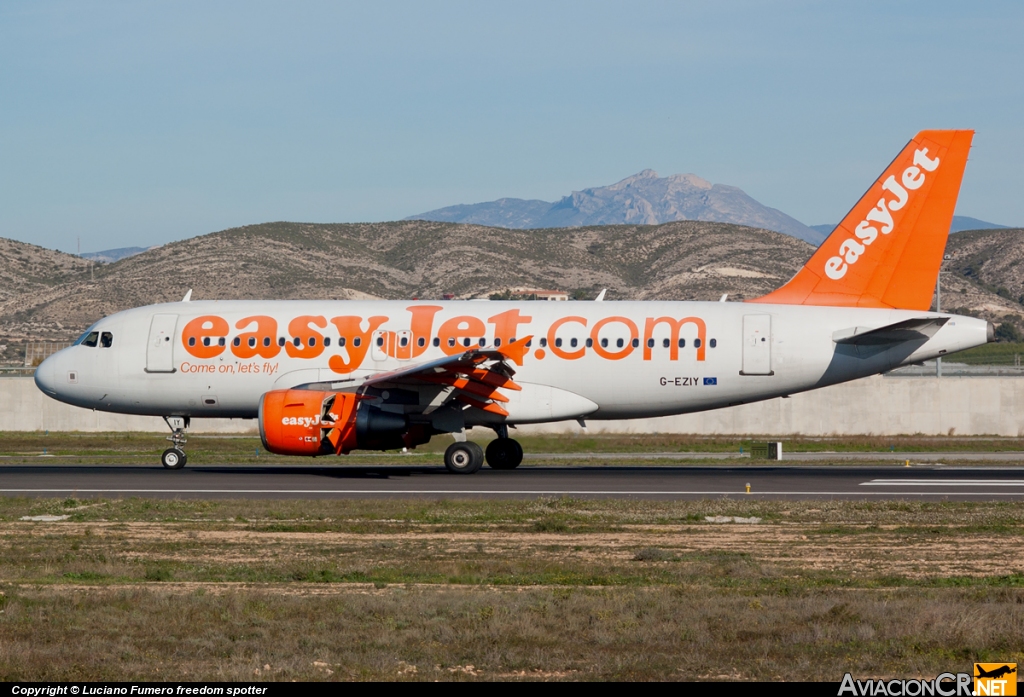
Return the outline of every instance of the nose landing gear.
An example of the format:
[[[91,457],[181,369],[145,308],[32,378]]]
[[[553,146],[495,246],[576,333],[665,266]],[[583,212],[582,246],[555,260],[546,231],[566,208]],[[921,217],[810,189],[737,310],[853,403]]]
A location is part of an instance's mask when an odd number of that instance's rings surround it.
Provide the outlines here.
[[[173,434],[166,439],[172,442],[173,446],[162,453],[161,462],[165,468],[174,470],[183,468],[187,463],[187,456],[182,447],[187,441],[185,434],[190,422],[190,418],[186,416],[165,416],[164,419]]]

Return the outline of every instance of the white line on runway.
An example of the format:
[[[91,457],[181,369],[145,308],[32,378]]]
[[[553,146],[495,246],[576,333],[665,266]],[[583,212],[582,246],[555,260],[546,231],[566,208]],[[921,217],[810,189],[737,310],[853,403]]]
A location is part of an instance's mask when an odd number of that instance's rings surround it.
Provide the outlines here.
[[[948,480],[906,479],[876,479],[866,482],[862,482],[859,486],[990,486],[1013,487],[1024,487],[1024,480],[1003,480],[999,479],[987,480],[976,479]]]
[[[123,494],[300,494],[304,495],[327,494],[427,495],[431,494],[448,495],[613,495],[617,496],[640,495],[646,496],[659,495],[675,496],[684,495],[716,496],[723,495],[752,496],[871,496],[890,496],[895,495],[918,496],[1024,496],[1024,492],[988,492],[936,491],[922,492],[908,491],[904,492],[828,491],[754,491],[749,493],[733,490],[722,491],[680,490],[435,490],[373,489],[317,489],[303,490],[271,489],[254,490],[234,489],[104,489],[64,488],[58,489],[22,488],[18,489],[0,489],[0,493],[100,493]]]

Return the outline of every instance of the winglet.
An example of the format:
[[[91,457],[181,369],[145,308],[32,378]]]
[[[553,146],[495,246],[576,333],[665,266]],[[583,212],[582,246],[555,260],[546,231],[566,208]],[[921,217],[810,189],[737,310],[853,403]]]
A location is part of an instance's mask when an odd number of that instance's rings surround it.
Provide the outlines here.
[[[927,311],[931,306],[934,289],[974,132],[970,130],[928,130],[917,133],[791,281],[773,292],[748,302],[828,306],[885,307]]]
[[[527,344],[532,340],[533,336],[523,338],[497,349],[500,354],[513,361],[517,366],[523,366],[523,358],[528,350]]]
[[[183,303],[190,302],[192,293],[192,289],[190,288],[185,295],[182,300]]]

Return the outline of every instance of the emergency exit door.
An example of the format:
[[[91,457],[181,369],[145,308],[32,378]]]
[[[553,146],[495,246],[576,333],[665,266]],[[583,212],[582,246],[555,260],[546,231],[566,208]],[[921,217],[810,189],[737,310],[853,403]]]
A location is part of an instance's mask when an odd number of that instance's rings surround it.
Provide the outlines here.
[[[152,317],[146,353],[146,372],[153,373],[170,373],[175,372],[173,360],[173,338],[178,316],[173,314],[157,314]]]
[[[766,314],[744,315],[743,320],[743,346],[741,375],[772,375],[771,350],[771,316]]]

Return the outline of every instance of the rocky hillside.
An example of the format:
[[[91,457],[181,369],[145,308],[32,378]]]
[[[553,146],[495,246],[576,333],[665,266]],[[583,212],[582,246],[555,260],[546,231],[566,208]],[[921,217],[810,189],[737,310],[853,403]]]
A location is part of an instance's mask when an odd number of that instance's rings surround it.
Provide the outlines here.
[[[693,174],[680,174],[663,177],[648,169],[609,186],[597,187],[574,192],[557,202],[506,198],[491,202],[447,207],[413,216],[408,219],[466,223],[505,228],[553,228],[606,225],[654,225],[676,221],[701,221],[730,223],[762,228],[784,233],[818,245],[826,235],[803,224],[778,210],[763,205],[738,188],[709,182]]]
[[[1019,303],[1024,302],[1024,227],[965,231],[950,237],[946,252],[952,259],[946,262],[946,267],[966,279],[1008,301]]]
[[[191,287],[194,299],[263,298],[399,298],[484,297],[518,287],[557,288],[589,298],[608,287],[608,299],[680,299],[715,300],[727,292],[734,301],[761,295],[787,281],[812,253],[814,247],[793,237],[761,229],[718,223],[688,221],[652,226],[606,226],[532,230],[510,230],[428,221],[406,221],[376,224],[322,224],[274,223],[232,229],[170,244],[113,263],[93,266],[79,258],[4,240],[6,251],[0,259],[0,277],[7,279],[0,296],[0,343],[70,340],[97,318],[133,306],[179,300]],[[948,263],[943,280],[943,306],[995,319],[1024,314],[1016,298],[1024,289],[1017,287],[1004,298],[988,288],[1009,266],[980,264],[977,278],[953,272]],[[950,240],[954,258],[975,248],[964,244],[976,239],[978,259],[987,255],[991,238],[964,233]],[[985,231],[1005,235],[1011,231]]]

